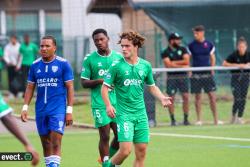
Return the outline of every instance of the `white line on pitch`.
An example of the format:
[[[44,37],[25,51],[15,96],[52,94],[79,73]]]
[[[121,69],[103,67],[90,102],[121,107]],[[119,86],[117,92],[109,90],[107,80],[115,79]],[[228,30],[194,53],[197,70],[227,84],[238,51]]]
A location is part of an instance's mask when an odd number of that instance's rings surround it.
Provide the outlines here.
[[[250,139],[246,138],[240,138],[224,137],[212,136],[196,135],[180,134],[164,133],[150,133],[151,135],[156,136],[165,136],[172,137],[187,138],[196,138],[205,139],[220,140],[238,141],[243,141],[250,142]]]

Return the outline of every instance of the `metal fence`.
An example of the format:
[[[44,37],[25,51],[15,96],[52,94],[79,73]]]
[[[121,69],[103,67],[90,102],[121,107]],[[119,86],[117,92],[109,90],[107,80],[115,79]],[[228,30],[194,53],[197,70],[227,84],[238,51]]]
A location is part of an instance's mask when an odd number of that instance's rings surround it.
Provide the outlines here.
[[[247,96],[249,91],[249,83],[250,69],[240,69],[236,67],[224,67],[219,66],[215,67],[186,68],[174,68],[170,69],[164,68],[157,68],[153,69],[156,83],[162,91],[170,96],[175,96],[174,106],[177,124],[183,124],[183,100],[182,96],[183,92],[188,93],[189,101],[189,117],[191,124],[195,124],[197,120],[195,105],[195,94],[201,91],[202,97],[202,105],[201,110],[203,123],[208,124],[213,124],[213,117],[210,110],[210,105],[209,96],[205,95],[209,92],[215,92],[216,98],[216,110],[218,114],[218,119],[222,121],[226,124],[231,123],[240,123],[248,122],[250,115],[248,112],[250,105],[246,102],[250,97]],[[168,113],[168,109],[164,109],[146,90],[145,95],[145,102],[151,126],[154,126],[156,122],[159,124],[167,124],[172,123]],[[214,71],[214,75],[211,75],[211,71]]]

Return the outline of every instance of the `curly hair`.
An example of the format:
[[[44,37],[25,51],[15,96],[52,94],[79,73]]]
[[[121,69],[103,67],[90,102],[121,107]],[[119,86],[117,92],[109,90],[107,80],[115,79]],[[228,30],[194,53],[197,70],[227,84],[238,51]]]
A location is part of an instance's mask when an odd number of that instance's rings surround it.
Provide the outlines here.
[[[146,39],[144,38],[146,37],[144,37],[137,32],[131,30],[131,31],[124,32],[120,34],[120,41],[119,39],[118,44],[120,44],[122,39],[126,39],[130,41],[132,41],[132,43],[134,46],[138,46],[138,48],[141,48],[143,45]]]

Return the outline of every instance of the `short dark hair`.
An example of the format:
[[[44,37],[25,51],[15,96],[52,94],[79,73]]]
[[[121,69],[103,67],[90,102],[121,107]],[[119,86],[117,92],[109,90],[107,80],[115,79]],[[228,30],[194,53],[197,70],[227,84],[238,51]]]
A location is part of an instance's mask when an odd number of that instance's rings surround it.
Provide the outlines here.
[[[198,25],[194,27],[193,26],[192,30],[198,32],[205,31],[205,27],[202,25]]]
[[[50,35],[45,35],[47,36],[42,37],[42,41],[44,39],[48,39],[52,40],[53,43],[56,47],[56,40],[54,36]]]
[[[22,36],[24,37],[30,37],[29,34],[28,35],[27,33]]]
[[[102,33],[106,36],[108,37],[107,31],[105,29],[99,28],[95,30],[94,30],[92,34],[92,38],[94,38],[95,35],[101,33]]]
[[[11,33],[10,38],[14,38],[17,39],[17,38],[16,34],[12,34]]]
[[[245,43],[247,46],[247,39],[246,41],[245,37],[242,36],[238,39],[237,44],[241,43]]]

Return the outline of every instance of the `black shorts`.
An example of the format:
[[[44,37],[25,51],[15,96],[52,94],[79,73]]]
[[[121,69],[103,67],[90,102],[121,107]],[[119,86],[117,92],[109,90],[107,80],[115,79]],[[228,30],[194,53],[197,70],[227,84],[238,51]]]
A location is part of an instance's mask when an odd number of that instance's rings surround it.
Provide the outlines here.
[[[204,89],[204,92],[207,93],[211,92],[216,91],[216,84],[214,78],[211,74],[193,74],[191,78],[191,93],[197,94],[195,93],[201,93],[202,89]]]
[[[189,80],[187,76],[182,76],[174,77],[170,76],[172,77],[168,77],[167,82],[167,89],[166,93],[170,96],[172,96],[176,94],[179,89],[180,94],[181,93],[188,93],[189,91]]]

